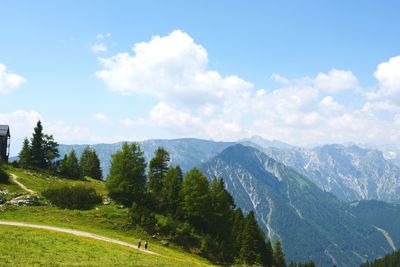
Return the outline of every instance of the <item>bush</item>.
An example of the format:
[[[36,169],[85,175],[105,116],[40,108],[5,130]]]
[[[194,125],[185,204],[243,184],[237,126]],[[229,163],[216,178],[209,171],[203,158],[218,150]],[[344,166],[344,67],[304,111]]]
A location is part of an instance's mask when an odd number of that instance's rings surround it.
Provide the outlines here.
[[[74,186],[65,186],[49,188],[41,194],[53,204],[61,208],[72,209],[89,209],[93,207],[93,206],[102,202],[102,197],[96,193],[96,192],[93,188],[89,188],[85,186],[79,185]]]
[[[1,165],[0,167],[0,183],[3,183],[4,184],[9,182],[9,176],[5,171]]]

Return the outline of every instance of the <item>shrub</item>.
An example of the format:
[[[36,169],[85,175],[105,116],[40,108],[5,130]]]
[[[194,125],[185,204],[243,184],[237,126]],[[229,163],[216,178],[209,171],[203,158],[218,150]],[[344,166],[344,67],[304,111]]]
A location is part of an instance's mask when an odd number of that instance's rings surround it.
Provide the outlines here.
[[[101,203],[102,197],[96,193],[96,192],[93,188],[89,188],[85,186],[79,185],[73,186],[66,186],[56,187],[50,188],[41,193],[47,199],[53,204],[61,208],[72,209],[90,209],[95,205]]]
[[[9,182],[9,176],[5,171],[1,165],[0,166],[0,183],[3,183],[4,184]]]

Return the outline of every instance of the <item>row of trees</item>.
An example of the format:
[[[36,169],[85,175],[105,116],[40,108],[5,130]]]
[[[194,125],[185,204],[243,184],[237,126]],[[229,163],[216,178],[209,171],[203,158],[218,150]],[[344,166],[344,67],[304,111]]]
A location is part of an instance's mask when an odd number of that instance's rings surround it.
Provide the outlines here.
[[[102,172],[99,159],[95,150],[88,147],[86,147],[81,156],[79,160],[74,150],[71,150],[70,153],[65,155],[63,159],[59,162],[58,167],[58,172],[63,176],[68,178],[77,179],[82,178],[88,176],[92,178],[102,180]]]
[[[54,139],[52,135],[45,134],[43,131],[43,127],[40,120],[38,121],[31,139],[25,138],[22,149],[19,154],[19,165],[24,168],[45,169],[49,169],[54,170],[65,177],[77,179],[87,176],[97,179],[102,179],[102,171],[100,165],[100,161],[95,151],[87,147],[83,152],[79,160],[74,150],[73,150],[60,161],[55,160],[59,157],[58,144]]]
[[[162,148],[158,148],[150,162],[148,174],[146,176],[146,161],[138,144],[125,144],[112,157],[112,163],[106,185],[110,196],[119,203],[131,207],[131,217],[133,222],[145,227],[150,232],[160,232],[189,249],[198,251],[205,256],[218,262],[227,263],[261,264],[265,266],[285,266],[284,256],[281,245],[277,242],[273,251],[270,241],[266,242],[263,233],[257,224],[253,211],[244,216],[240,208],[235,208],[234,200],[225,187],[222,179],[215,178],[210,182],[202,172],[195,168],[191,170],[184,176],[179,166],[171,166],[168,152]]]

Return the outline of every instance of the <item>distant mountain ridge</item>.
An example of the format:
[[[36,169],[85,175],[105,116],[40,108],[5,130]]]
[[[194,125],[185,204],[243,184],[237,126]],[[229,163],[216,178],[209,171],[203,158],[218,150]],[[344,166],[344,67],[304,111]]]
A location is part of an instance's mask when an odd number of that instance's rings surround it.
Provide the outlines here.
[[[400,167],[385,158],[382,152],[375,149],[368,149],[359,147],[355,145],[348,146],[338,145],[325,145],[310,149],[299,148],[281,149],[266,147],[258,148],[271,157],[278,161],[283,163],[288,166],[293,168],[298,172],[308,177],[318,186],[323,190],[332,193],[341,199],[347,201],[352,201],[366,199],[372,199],[385,201],[395,203],[400,203]]]
[[[227,148],[208,162],[200,166],[210,179],[214,177],[223,177],[228,190],[233,196],[237,205],[247,212],[253,210],[267,237],[273,240],[280,239],[289,260],[303,261],[314,260],[317,265],[328,266],[356,266],[368,259],[372,259],[380,256],[391,250],[391,245],[386,239],[382,232],[375,227],[366,219],[354,215],[350,205],[339,200],[331,194],[323,191],[306,177],[271,158],[257,149],[237,144]],[[396,230],[392,228],[384,231],[392,232]],[[400,239],[395,239],[396,244],[400,243]],[[400,207],[396,206],[396,211],[400,211]]]

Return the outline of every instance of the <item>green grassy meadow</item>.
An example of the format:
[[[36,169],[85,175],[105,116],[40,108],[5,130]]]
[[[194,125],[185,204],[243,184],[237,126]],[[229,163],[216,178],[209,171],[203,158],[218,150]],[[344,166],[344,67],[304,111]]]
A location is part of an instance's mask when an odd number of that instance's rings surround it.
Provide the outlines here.
[[[210,262],[199,256],[190,253],[172,244],[168,247],[162,246],[159,239],[154,239],[144,231],[131,225],[129,221],[129,210],[118,205],[112,203],[108,205],[101,204],[90,210],[73,210],[61,209],[54,206],[44,206],[26,207],[6,206],[0,207],[0,220],[24,222],[79,230],[97,234],[135,244],[139,238],[149,241],[149,249],[161,255],[149,255],[126,247],[97,240],[44,230],[0,225],[0,266],[53,266],[64,265],[89,266],[211,266]],[[62,179],[50,174],[33,172],[15,168],[9,168],[8,172],[16,174],[20,182],[30,189],[40,193],[52,185],[75,184],[80,183],[94,188],[101,196],[106,194],[104,182],[88,178],[83,181]],[[20,194],[25,194],[18,186],[11,183],[6,186],[8,191]]]

